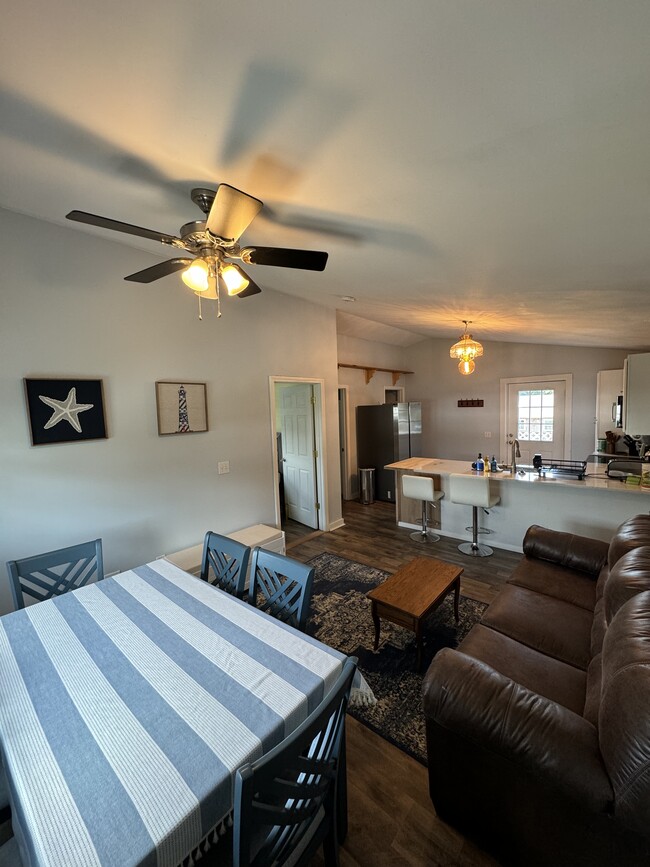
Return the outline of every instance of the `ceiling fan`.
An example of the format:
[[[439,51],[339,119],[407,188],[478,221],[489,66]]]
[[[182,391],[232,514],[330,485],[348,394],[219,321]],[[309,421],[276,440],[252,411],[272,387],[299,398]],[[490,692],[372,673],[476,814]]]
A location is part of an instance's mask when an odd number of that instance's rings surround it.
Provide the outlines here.
[[[238,259],[247,264],[274,266],[317,271],[324,271],[328,257],[326,252],[300,250],[274,247],[240,246],[237,241],[264,205],[261,201],[223,182],[216,190],[196,188],[191,191],[191,199],[206,215],[205,220],[193,221],[181,226],[179,237],[80,211],[74,210],[66,215],[66,219],[150,239],[189,253],[193,258],[184,256],[170,259],[126,276],[125,280],[142,283],[148,283],[179,271],[183,281],[199,298],[199,318],[201,318],[200,299],[217,300],[219,317],[219,280],[223,282],[228,294],[244,298],[262,291],[240,266],[227,260]]]

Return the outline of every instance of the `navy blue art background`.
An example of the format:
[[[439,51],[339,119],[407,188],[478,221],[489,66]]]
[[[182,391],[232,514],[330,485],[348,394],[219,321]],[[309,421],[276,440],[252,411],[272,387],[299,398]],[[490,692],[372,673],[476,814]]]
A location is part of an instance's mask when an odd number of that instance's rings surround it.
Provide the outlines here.
[[[106,433],[101,380],[71,379],[25,379],[26,394],[33,445],[78,441],[91,439],[106,438]],[[53,414],[54,410],[39,399],[39,394],[61,401],[66,401],[71,388],[76,388],[76,403],[81,404],[93,404],[93,408],[79,413],[77,417],[81,428],[81,433],[77,432],[67,420],[63,419],[49,429],[44,429]]]

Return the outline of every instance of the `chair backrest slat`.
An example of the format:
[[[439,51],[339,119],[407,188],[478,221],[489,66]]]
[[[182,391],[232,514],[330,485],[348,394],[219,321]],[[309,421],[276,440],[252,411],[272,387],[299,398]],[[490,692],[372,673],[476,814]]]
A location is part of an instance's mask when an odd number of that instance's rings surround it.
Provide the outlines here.
[[[208,530],[205,537],[202,560],[201,578],[227,592],[240,598],[244,597],[251,548],[237,541]]]
[[[7,562],[7,566],[14,605],[17,610],[25,607],[26,596],[42,601],[78,588],[94,580],[98,581],[104,578],[102,547],[101,538],[91,541],[22,559]]]
[[[309,612],[315,568],[285,556],[257,547],[252,552],[248,602],[271,614],[284,622],[304,631]]]

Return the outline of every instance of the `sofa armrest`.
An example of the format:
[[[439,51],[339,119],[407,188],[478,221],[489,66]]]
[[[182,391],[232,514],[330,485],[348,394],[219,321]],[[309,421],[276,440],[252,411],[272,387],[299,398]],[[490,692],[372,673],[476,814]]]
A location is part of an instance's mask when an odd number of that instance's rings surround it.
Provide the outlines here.
[[[523,544],[523,552],[527,557],[546,560],[561,566],[587,573],[596,579],[607,560],[609,544],[599,540],[545,528],[538,525],[532,525],[526,532]]]
[[[610,811],[613,803],[613,791],[602,761],[596,729],[583,718],[554,702],[529,690],[499,673],[486,664],[448,647],[436,655],[428,670],[423,683],[425,717],[433,723],[521,768],[540,783],[579,801],[590,810],[600,813]]]

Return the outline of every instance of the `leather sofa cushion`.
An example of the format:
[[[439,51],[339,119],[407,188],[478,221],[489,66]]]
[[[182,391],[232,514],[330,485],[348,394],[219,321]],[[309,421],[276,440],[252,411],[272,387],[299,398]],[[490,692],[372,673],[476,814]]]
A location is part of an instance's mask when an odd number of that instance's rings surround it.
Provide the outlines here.
[[[565,532],[553,530],[536,525],[532,525],[526,532],[523,542],[523,553],[527,556],[538,559],[550,561],[570,569],[585,572],[596,578],[607,559],[608,553],[608,544],[603,541]]]
[[[591,661],[587,673],[587,679],[585,701],[583,716],[596,727],[598,726],[598,717],[600,705],[602,676],[602,654],[598,653]]]
[[[600,600],[604,594],[604,590],[609,574],[609,567],[607,562],[603,567],[598,577],[596,588],[596,601]]]
[[[596,604],[591,631],[591,643],[590,650],[592,658],[601,652],[607,625],[605,618],[605,603],[604,598],[600,598]]]
[[[482,623],[542,653],[586,671],[591,658],[590,648],[593,613],[580,607],[528,589],[508,584],[500,592],[483,617]]]
[[[555,564],[546,560],[540,560],[525,556],[516,567],[508,583],[533,590],[578,606],[592,612],[596,602],[596,581],[588,574]]]
[[[586,675],[584,671],[547,656],[518,642],[506,635],[480,624],[476,624],[460,645],[458,650],[488,665],[496,671],[534,692],[556,702],[582,716],[585,702],[586,684]]]
[[[636,595],[621,607],[608,628],[603,646],[601,702],[599,714],[599,739],[601,751],[615,794],[615,815],[629,827],[647,835],[650,824],[650,590]]]
[[[650,544],[630,551],[619,558],[611,570],[605,589],[604,597],[605,603],[605,615],[608,625],[620,608],[631,598],[639,592],[650,590]]]
[[[628,519],[619,526],[610,543],[608,555],[608,561],[610,570],[620,558],[629,551],[638,547],[650,545],[650,514],[641,514]]]

